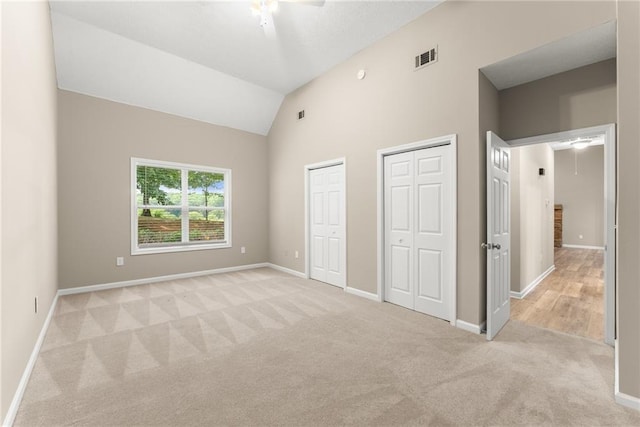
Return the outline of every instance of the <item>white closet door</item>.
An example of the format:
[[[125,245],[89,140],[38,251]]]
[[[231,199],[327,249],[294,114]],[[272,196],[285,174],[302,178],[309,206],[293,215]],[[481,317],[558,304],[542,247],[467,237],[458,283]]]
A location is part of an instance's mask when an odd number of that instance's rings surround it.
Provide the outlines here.
[[[416,227],[414,240],[415,250],[414,255],[416,270],[416,283],[415,310],[450,321],[450,293],[451,281],[449,264],[453,262],[451,250],[452,216],[450,210],[452,195],[450,169],[450,146],[443,146],[415,151],[416,215]]]
[[[453,280],[450,266],[454,261],[452,250],[453,214],[451,210],[453,194],[450,162],[451,146],[441,146],[387,156],[384,161],[385,269],[385,300],[418,311],[450,321],[451,288]]]
[[[414,211],[414,152],[408,152],[385,157],[384,161],[385,233],[385,300],[412,309],[414,308],[413,237],[414,231],[413,223]]]
[[[310,278],[344,288],[346,282],[345,225],[344,184],[344,164],[311,170],[309,174],[310,214]]]

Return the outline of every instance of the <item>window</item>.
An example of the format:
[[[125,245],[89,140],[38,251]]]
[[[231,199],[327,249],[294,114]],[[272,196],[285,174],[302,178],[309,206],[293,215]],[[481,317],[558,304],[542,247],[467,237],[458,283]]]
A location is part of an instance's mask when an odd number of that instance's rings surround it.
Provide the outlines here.
[[[132,255],[231,247],[230,223],[231,219],[230,210],[231,170],[133,158],[131,162],[132,212]]]

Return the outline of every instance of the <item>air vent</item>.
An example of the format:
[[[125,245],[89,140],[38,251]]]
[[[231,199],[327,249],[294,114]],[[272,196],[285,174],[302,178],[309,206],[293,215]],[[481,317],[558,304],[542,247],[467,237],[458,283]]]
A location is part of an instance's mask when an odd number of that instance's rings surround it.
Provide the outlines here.
[[[305,112],[306,111],[302,110],[298,112],[298,120],[300,120],[304,118],[305,116]]]
[[[437,46],[415,57],[415,70],[420,69],[424,67],[437,61],[438,55]]]

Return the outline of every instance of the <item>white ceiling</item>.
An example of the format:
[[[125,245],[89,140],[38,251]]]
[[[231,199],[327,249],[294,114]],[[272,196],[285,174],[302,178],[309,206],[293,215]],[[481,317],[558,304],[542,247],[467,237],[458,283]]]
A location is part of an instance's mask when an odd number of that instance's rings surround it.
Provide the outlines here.
[[[265,33],[250,10],[252,0],[175,2],[159,1],[53,1],[51,5],[58,84],[60,88],[265,135],[269,130],[284,96],[419,16],[442,1],[352,1],[328,0],[321,6],[281,1],[274,15],[272,31]]]
[[[251,12],[252,0],[216,1],[52,1],[51,5],[58,84],[60,88],[263,135],[268,133],[284,96],[424,13],[442,1],[366,0],[326,0],[321,7],[302,3],[309,0],[281,0],[269,31],[265,32]],[[484,75],[500,90],[614,57],[616,53],[616,23],[610,22],[483,68]]]

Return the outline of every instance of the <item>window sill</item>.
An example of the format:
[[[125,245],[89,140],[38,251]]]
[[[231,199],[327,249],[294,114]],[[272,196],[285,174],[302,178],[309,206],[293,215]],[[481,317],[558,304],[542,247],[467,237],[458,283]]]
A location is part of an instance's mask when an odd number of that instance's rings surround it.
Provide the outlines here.
[[[221,243],[205,244],[182,245],[174,246],[165,246],[141,248],[137,247],[131,249],[131,256],[140,255],[185,252],[202,250],[223,249],[232,247],[231,242],[219,242]]]

